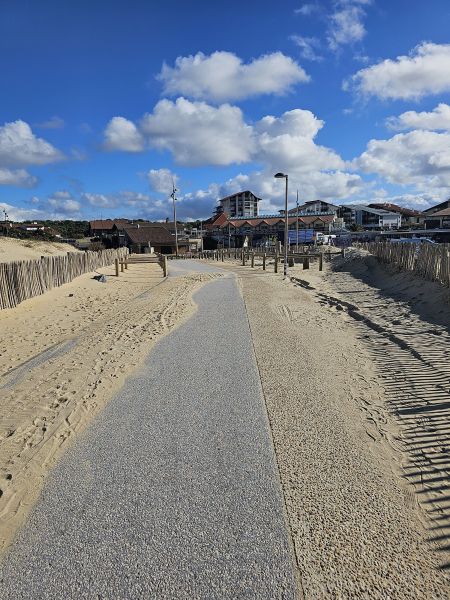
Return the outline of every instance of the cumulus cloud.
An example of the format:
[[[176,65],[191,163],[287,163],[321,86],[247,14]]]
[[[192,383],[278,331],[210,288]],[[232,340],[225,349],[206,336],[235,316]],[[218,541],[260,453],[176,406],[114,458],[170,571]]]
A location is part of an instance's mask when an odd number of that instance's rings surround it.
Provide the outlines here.
[[[310,81],[309,77],[302,68],[291,58],[279,52],[264,55],[246,64],[235,54],[223,51],[219,51],[207,56],[202,53],[191,56],[177,58],[174,67],[164,64],[158,78],[164,85],[164,93],[168,95],[182,95],[190,98],[220,102],[243,100],[247,98],[265,94],[283,94],[289,91],[295,84]]]
[[[150,187],[156,192],[164,194],[168,196],[172,191],[174,185],[176,187],[178,179],[177,175],[173,173],[173,172],[166,168],[162,168],[157,170],[152,169],[147,173],[147,177],[149,182]]]
[[[26,170],[22,169],[13,170],[5,168],[0,168],[0,185],[9,185],[19,187],[29,188],[35,186],[39,180],[37,178],[29,174]]]
[[[419,190],[439,189],[448,191],[450,184],[450,134],[420,130],[416,130],[408,133],[401,133],[387,140],[372,140],[367,144],[367,149],[354,163],[356,167],[368,173],[375,173],[380,175],[390,182],[403,185],[416,185]]]
[[[255,159],[263,162],[276,170],[292,170],[305,172],[324,169],[331,170],[340,169],[345,166],[344,162],[333,150],[316,144],[314,139],[319,130],[323,127],[324,122],[316,118],[312,112],[306,110],[297,109],[285,112],[280,118],[268,116],[260,120],[255,127],[258,134]]]
[[[387,119],[386,123],[389,128],[396,130],[418,129],[450,131],[450,105],[441,102],[432,112],[424,112],[408,111],[402,114],[398,117],[391,117]]]
[[[450,44],[438,44],[423,42],[412,51],[409,56],[399,56],[395,60],[387,59],[377,64],[358,71],[352,78],[344,83],[344,89],[352,89],[365,96],[375,96],[382,99],[391,99],[416,100],[428,95],[450,92]]]
[[[328,44],[331,50],[337,50],[339,47],[361,41],[367,33],[363,23],[366,13],[363,7],[370,4],[372,0],[337,0],[334,4],[334,11],[329,15]]]
[[[9,220],[18,222],[28,220],[38,220],[46,218],[47,215],[42,211],[37,209],[32,209],[14,206],[4,202],[0,202],[0,212],[6,211]]]
[[[144,141],[143,137],[134,123],[122,117],[118,116],[111,119],[104,132],[104,141],[103,146],[105,149],[110,151],[119,150],[130,152],[141,152],[144,148]]]
[[[301,187],[304,199],[326,198],[335,199],[353,195],[364,186],[361,177],[353,172],[347,172],[349,165],[333,150],[317,143],[315,138],[325,123],[310,111],[299,109],[288,111],[279,116],[268,115],[251,125],[246,123],[239,108],[228,105],[214,107],[202,102],[194,102],[181,98],[174,102],[165,99],[158,103],[152,113],[145,115],[138,125],[146,146],[169,150],[173,155],[175,162],[186,165],[224,165],[242,163],[259,164],[261,169],[249,175],[241,174],[223,185],[213,184],[206,190],[180,196],[180,206],[185,205],[186,215],[193,216],[196,203],[201,202],[203,207],[209,202],[213,205],[216,198],[238,190],[243,187],[254,189],[264,197],[273,198],[277,202],[282,200],[282,190],[272,176],[277,171],[288,171],[292,184]],[[171,190],[173,173],[168,169],[152,169],[146,175],[153,190],[168,196]],[[99,203],[107,202],[101,197],[95,200]]]
[[[50,163],[58,161],[64,158],[63,154],[48,142],[41,138],[36,137],[27,123],[21,120],[14,121],[16,122],[5,123],[0,129],[0,166],[44,165]]]
[[[192,102],[183,98],[179,98],[174,102],[167,100],[161,100],[155,107],[152,113],[145,115],[140,124],[141,130],[147,138],[150,145],[156,148],[171,151],[177,163],[189,166],[196,166],[204,164],[225,165],[245,162],[250,159],[253,145],[252,134],[252,128],[245,124],[241,110],[237,107],[225,104],[216,108],[203,102]]]
[[[70,216],[72,217],[80,213],[81,206],[80,202],[73,197],[68,191],[56,191],[47,199],[47,203],[49,207],[59,215]]]

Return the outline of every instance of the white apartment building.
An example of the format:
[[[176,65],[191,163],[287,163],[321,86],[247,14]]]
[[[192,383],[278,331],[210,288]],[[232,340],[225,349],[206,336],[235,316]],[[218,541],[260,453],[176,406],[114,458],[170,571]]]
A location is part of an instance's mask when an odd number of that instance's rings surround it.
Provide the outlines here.
[[[258,203],[261,199],[257,197],[251,192],[246,190],[221,199],[219,202],[224,212],[231,218],[237,218],[241,217],[246,218],[253,218],[258,216]]]

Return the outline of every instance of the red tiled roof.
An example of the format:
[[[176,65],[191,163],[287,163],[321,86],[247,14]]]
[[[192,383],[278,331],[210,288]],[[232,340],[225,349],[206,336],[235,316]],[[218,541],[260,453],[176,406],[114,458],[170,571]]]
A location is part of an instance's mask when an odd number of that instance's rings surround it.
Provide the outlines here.
[[[417,216],[422,215],[420,211],[415,210],[404,207],[402,207],[392,203],[372,203],[368,205],[371,208],[381,209],[386,210],[391,212],[395,212],[405,216]]]
[[[220,213],[208,223],[205,223],[205,228],[208,229],[212,229],[221,225],[227,222],[228,218],[228,217],[227,213],[223,212],[221,213]]]

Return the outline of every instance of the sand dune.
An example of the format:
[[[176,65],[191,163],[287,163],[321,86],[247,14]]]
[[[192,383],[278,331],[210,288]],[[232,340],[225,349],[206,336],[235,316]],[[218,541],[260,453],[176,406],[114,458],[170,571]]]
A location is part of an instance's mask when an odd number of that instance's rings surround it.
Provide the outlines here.
[[[47,242],[28,239],[17,239],[0,236],[0,262],[8,262],[22,260],[37,259],[44,255],[60,255],[69,252],[79,252],[76,248],[69,244],[57,242]]]
[[[230,262],[224,265],[240,275],[266,400],[294,544],[306,598],[430,599],[450,597],[450,585],[447,572],[449,485],[449,472],[447,463],[449,388],[448,292],[439,286],[383,269],[372,257],[351,252],[345,260],[333,258],[334,269],[319,273],[316,264],[307,272],[298,266],[289,271],[296,279],[284,283],[281,274],[263,273],[259,260],[255,269]]]

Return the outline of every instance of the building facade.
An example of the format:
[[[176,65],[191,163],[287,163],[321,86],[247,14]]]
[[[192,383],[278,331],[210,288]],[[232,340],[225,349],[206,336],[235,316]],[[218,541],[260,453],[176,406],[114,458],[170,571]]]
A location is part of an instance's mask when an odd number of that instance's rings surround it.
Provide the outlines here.
[[[227,214],[231,218],[254,218],[258,216],[258,203],[262,200],[257,197],[251,192],[247,190],[247,191],[240,192],[221,199],[219,203],[221,210]]]
[[[358,226],[368,230],[373,229],[377,230],[390,229],[398,229],[401,225],[401,214],[387,211],[382,209],[372,208],[365,205],[344,205],[339,208],[338,216],[342,218],[347,228]]]

